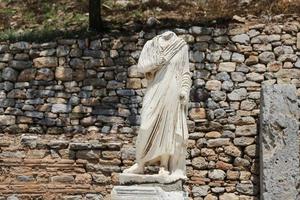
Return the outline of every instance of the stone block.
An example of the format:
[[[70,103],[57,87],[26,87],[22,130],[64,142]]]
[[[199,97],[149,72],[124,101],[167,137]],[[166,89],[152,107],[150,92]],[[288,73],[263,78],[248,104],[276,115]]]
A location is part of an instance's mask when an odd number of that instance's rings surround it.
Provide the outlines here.
[[[202,185],[204,186],[193,186],[192,191],[193,195],[196,197],[202,196],[202,197],[207,195],[208,194],[208,190],[211,188],[207,185]]]
[[[52,111],[54,113],[67,113],[71,111],[71,106],[66,104],[53,104],[51,112]]]
[[[213,180],[224,180],[226,176],[226,174],[223,170],[217,169],[213,169],[215,170],[210,170],[208,174],[208,177]]]
[[[126,87],[129,88],[133,89],[137,89],[141,88],[141,79],[137,78],[131,78],[127,80],[127,82]]]
[[[295,86],[291,85],[262,85],[261,100],[260,127],[260,147],[261,151],[260,156],[260,174],[261,200],[286,199],[299,199],[297,188],[299,181],[299,138],[298,134],[299,128],[298,124],[299,116],[299,109],[297,101],[296,90]],[[252,192],[242,192],[248,195]]]
[[[41,57],[33,59],[34,66],[39,68],[44,67],[54,67],[58,66],[58,59],[55,57]]]
[[[10,45],[10,49],[13,50],[25,50],[30,48],[30,44],[27,42],[22,41],[20,42],[13,43]]]
[[[219,138],[215,139],[211,139],[207,141],[207,146],[210,147],[214,147],[225,146],[230,145],[230,139],[228,138]]]
[[[239,200],[239,198],[236,194],[232,193],[225,193],[221,195],[220,195],[219,199],[222,200]]]
[[[250,40],[249,36],[246,34],[241,34],[239,35],[234,36],[230,39],[232,39],[232,41],[237,43],[244,44],[248,44]]]
[[[21,82],[30,81],[34,79],[36,74],[36,69],[34,68],[28,68],[30,69],[25,69],[22,71],[20,73],[18,77],[18,81]]]
[[[197,157],[193,159],[192,162],[192,166],[196,169],[206,169],[208,165],[208,162],[204,159],[206,158],[201,157]]]
[[[25,69],[33,67],[32,66],[32,62],[30,61],[22,61],[12,60],[9,64],[9,66],[17,70],[21,70]]]
[[[228,94],[228,99],[231,101],[239,101],[245,99],[246,99],[247,95],[247,90],[244,88],[239,88],[241,89],[236,89],[232,91],[232,92]]]
[[[2,77],[4,80],[11,81],[13,82],[17,80],[18,72],[12,68],[8,67],[6,69],[5,67],[2,71]]]
[[[145,186],[115,186],[112,191],[111,195],[111,199],[114,200],[186,200],[188,199],[187,195],[183,192],[181,191],[177,191],[167,192],[156,186],[149,187]]]
[[[245,125],[241,126],[237,126],[236,129],[236,135],[239,136],[250,136],[255,135],[257,134],[257,130],[256,125]]]
[[[202,120],[200,119],[205,119],[206,117],[206,113],[204,108],[192,108],[189,112],[189,116],[192,120],[197,121]]]
[[[236,65],[236,63],[234,62],[223,62],[219,64],[218,72],[219,71],[227,72],[231,72],[235,71]]]
[[[67,81],[71,81],[72,79],[73,70],[71,68],[67,67],[57,67],[55,73],[55,78],[58,80]]]
[[[15,116],[9,115],[1,115],[0,118],[0,125],[10,125],[15,124],[16,119]]]
[[[217,80],[211,80],[207,81],[207,82],[205,86],[206,89],[211,91],[220,90],[221,88],[221,82]]]

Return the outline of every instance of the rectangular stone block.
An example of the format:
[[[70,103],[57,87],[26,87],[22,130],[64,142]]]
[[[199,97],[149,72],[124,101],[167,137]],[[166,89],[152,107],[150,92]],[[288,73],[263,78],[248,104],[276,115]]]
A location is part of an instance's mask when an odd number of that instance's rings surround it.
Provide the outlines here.
[[[181,191],[177,191],[167,192],[156,186],[150,187],[152,186],[115,186],[112,191],[111,194],[111,199],[114,200],[188,200],[188,199],[187,195],[183,192]]]
[[[296,90],[295,86],[286,84],[281,85],[263,85],[261,92],[261,102],[260,125],[260,176],[261,200],[266,200],[285,199],[294,200],[299,199],[297,188],[297,186],[299,179],[299,146],[298,131],[299,127],[298,123],[299,117],[299,109],[297,101]]]

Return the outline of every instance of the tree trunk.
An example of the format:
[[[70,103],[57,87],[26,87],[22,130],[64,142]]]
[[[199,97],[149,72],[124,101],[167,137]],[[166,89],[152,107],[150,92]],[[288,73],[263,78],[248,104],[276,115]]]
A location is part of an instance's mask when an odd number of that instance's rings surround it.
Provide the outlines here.
[[[89,29],[95,31],[101,31],[102,29],[101,9],[101,0],[89,0]]]

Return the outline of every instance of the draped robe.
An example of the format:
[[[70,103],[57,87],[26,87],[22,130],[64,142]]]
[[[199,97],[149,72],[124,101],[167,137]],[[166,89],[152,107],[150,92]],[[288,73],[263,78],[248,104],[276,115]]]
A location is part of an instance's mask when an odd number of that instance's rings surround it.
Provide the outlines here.
[[[186,118],[187,105],[182,104],[180,100],[180,94],[184,89],[188,96],[191,83],[189,68],[188,47],[184,41],[172,33],[172,37],[167,41],[160,35],[147,42],[143,48],[138,63],[138,70],[145,74],[152,74],[152,76],[146,76],[148,82],[148,86],[144,98],[141,113],[141,124],[136,143],[136,155],[137,163],[152,163],[158,161],[161,156],[166,155],[170,156],[169,165],[169,171],[173,172],[180,169],[185,175],[185,163],[186,145],[188,137],[188,132]],[[162,64],[160,63],[161,59],[167,60]],[[163,43],[167,44],[164,48]]]

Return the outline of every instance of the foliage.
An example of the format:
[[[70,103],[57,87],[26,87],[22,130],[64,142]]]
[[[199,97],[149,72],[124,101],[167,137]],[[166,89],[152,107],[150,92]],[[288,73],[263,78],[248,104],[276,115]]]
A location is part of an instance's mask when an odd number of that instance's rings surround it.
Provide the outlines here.
[[[153,16],[165,24],[182,25],[201,24],[221,19],[222,20],[230,19],[234,15],[238,15],[242,16],[246,14],[261,15],[265,15],[270,16],[275,14],[288,13],[297,13],[300,9],[300,0],[103,0],[103,11],[102,13],[104,20],[109,27],[114,27],[121,28],[125,25],[136,23],[144,24],[149,17]],[[72,32],[86,32],[88,25],[88,0],[0,0],[0,40],[23,39],[21,38],[32,39],[49,39],[54,37],[67,35]]]

